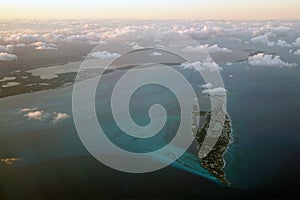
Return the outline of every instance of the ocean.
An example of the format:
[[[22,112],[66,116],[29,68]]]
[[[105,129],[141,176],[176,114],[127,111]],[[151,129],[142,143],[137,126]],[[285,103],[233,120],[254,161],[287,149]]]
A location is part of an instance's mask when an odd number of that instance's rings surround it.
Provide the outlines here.
[[[0,158],[16,157],[21,159],[12,165],[0,165],[0,195],[4,197],[67,197],[140,197],[144,198],[159,197],[205,198],[212,197],[218,198],[231,197],[248,197],[275,195],[283,195],[283,191],[295,196],[299,194],[295,189],[299,180],[297,172],[300,165],[299,150],[300,138],[298,125],[300,117],[300,68],[279,68],[247,67],[244,62],[238,62],[228,66],[223,66],[224,70],[221,72],[225,86],[228,91],[227,104],[227,111],[232,121],[233,135],[234,141],[225,155],[226,161],[225,171],[232,184],[230,189],[210,180],[203,175],[188,172],[179,167],[169,166],[158,171],[144,174],[129,174],[111,169],[99,162],[90,155],[82,144],[77,134],[72,117],[72,111],[71,100],[72,87],[63,88],[19,95],[0,99],[1,112],[0,117],[1,130],[0,139]],[[67,113],[71,117],[55,124],[49,116],[42,120],[28,120],[20,110],[24,108],[36,108],[50,115],[56,112]],[[153,93],[159,93],[161,99],[166,106],[171,105],[171,111],[176,104],[175,100],[168,103],[167,99],[172,98],[172,94],[166,92],[161,88],[146,88]],[[149,119],[141,119],[137,112],[138,123],[146,124]],[[177,120],[178,113],[173,113],[171,120]],[[149,97],[149,102],[144,98],[139,101],[154,103]],[[100,101],[98,109],[105,111]],[[105,123],[106,129],[110,131],[110,124]],[[287,186],[287,181],[295,186]],[[278,188],[282,189],[279,194]]]

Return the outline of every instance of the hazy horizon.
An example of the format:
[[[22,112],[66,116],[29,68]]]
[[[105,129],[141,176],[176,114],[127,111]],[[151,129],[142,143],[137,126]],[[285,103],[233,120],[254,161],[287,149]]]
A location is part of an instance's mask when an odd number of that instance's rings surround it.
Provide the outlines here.
[[[300,7],[300,2],[296,0],[288,0],[284,1],[276,0],[271,1],[247,0],[240,0],[242,1],[232,0],[223,1],[217,0],[185,0],[187,1],[177,0],[169,1],[163,0],[141,1],[133,0],[123,1],[119,0],[103,1],[98,1],[92,0],[82,1],[74,0],[76,1],[65,0],[41,1],[34,0],[24,1],[17,0],[9,2],[2,2],[0,16],[0,20],[9,19],[127,19],[168,20],[172,19],[183,20],[288,20],[295,20],[300,19],[300,13],[298,12]]]

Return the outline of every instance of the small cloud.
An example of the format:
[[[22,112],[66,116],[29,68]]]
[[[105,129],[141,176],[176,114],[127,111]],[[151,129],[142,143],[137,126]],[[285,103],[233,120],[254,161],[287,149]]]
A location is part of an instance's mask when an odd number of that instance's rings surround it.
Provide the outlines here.
[[[248,63],[253,66],[259,66],[276,67],[294,67],[298,65],[295,63],[289,63],[285,62],[280,59],[280,56],[275,56],[262,53],[258,53],[258,54],[248,57]]]
[[[217,87],[219,88],[207,89],[203,90],[202,93],[203,94],[207,94],[211,96],[222,96],[226,95],[227,90],[226,89],[222,87]]]
[[[29,112],[23,115],[28,118],[30,120],[42,120],[46,115],[47,117],[47,113],[45,113],[45,112],[41,110],[39,110],[35,111]]]
[[[70,116],[68,114],[64,113],[53,113],[57,115],[54,117],[53,123],[56,123],[62,120],[64,120],[70,118]]]
[[[192,63],[186,62],[181,64],[181,66],[185,69],[195,69],[199,71],[201,71],[208,70],[213,72],[214,71],[221,71],[224,69],[221,67],[216,63],[209,59],[206,59],[206,60],[202,62],[198,61]]]
[[[233,64],[231,62],[227,61],[226,64],[227,66],[231,66]]]
[[[110,59],[120,57],[121,55],[117,53],[113,53],[106,51],[95,51],[97,52],[93,52],[88,55],[88,57],[96,58],[105,59]]]
[[[24,116],[29,120],[47,120],[52,118],[53,119],[53,123],[56,123],[62,120],[64,120],[70,118],[70,117],[68,114],[64,113],[54,112],[51,114],[48,113],[44,111],[37,108],[23,108],[17,113],[24,113]]]
[[[213,86],[210,82],[202,85],[199,86],[202,88],[209,89],[213,87]]]
[[[19,113],[21,113],[33,111],[37,110],[37,108],[24,108],[20,110]]]
[[[233,78],[234,77],[231,73],[229,76],[229,78]]]
[[[259,43],[264,44],[268,46],[275,46],[275,42],[271,41],[270,42],[270,38],[272,38],[276,37],[276,35],[270,32],[265,33],[264,35],[260,35],[252,38],[250,41],[254,43]]]
[[[13,51],[14,45],[10,45],[12,44],[8,45],[5,46],[1,45],[0,46],[0,52],[8,53],[12,53]]]
[[[22,43],[18,43],[20,44],[16,44],[15,47],[26,47],[26,44]]]
[[[10,165],[17,161],[21,161],[20,160],[19,158],[13,158],[15,157],[11,158],[1,158],[0,161],[8,165]]]
[[[39,46],[34,48],[37,50],[57,50],[57,48],[56,47],[48,46]]]
[[[18,57],[14,54],[5,53],[1,52],[0,55],[0,61],[10,61],[18,59],[16,58]]]
[[[138,49],[142,49],[145,48],[138,43],[136,42],[126,42],[124,43],[132,47],[132,49],[136,50]]]
[[[154,56],[161,56],[163,54],[159,52],[154,52],[149,55]]]
[[[292,44],[294,45],[292,46],[298,46],[296,47],[300,46],[300,37],[298,37]]]
[[[277,46],[284,47],[290,47],[293,46],[289,44],[284,40],[279,39],[276,44]]]
[[[300,49],[299,49],[294,52],[292,53],[295,55],[300,55]]]
[[[183,50],[183,51],[190,52],[203,52],[207,51],[209,53],[220,53],[218,52],[229,53],[233,51],[227,48],[222,48],[217,45],[217,44],[210,46],[208,45],[210,44],[206,44],[204,45],[200,45],[193,47],[194,46],[189,46],[184,49]]]

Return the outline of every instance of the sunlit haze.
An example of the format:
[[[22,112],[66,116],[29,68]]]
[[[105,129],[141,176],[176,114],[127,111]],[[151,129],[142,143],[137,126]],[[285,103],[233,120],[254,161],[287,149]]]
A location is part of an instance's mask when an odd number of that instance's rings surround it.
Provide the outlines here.
[[[263,1],[259,0],[171,0],[153,0],[149,1],[127,0],[116,0],[104,1],[88,0],[84,1],[74,0],[55,0],[49,1],[29,0],[27,1],[17,0],[1,2],[0,15],[0,19],[13,19],[17,18],[36,19],[63,19],[78,18],[117,19],[223,19],[244,20],[267,19],[300,19],[300,1],[296,0],[273,0],[271,1],[267,0]]]

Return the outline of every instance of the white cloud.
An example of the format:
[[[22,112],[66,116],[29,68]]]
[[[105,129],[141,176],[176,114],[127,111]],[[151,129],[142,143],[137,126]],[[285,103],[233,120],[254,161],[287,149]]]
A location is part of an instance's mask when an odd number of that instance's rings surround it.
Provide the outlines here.
[[[0,52],[8,53],[12,53],[13,51],[14,46],[12,45],[5,45],[7,46],[0,45]]]
[[[19,113],[21,113],[33,111],[37,110],[37,108],[24,108],[20,110]]]
[[[154,52],[149,55],[154,56],[161,56],[163,54],[159,52]]]
[[[57,48],[56,47],[48,46],[39,46],[34,48],[37,50],[57,50]]]
[[[40,42],[31,43],[30,46],[37,46],[35,47],[42,46],[47,46],[47,44],[48,43],[42,42],[38,41]]]
[[[235,77],[231,74],[228,76],[231,78]]]
[[[213,86],[210,82],[202,85],[199,86],[202,88],[209,89],[213,87]]]
[[[259,66],[276,67],[294,67],[298,65],[294,63],[289,63],[285,62],[280,59],[280,56],[275,56],[262,53],[261,53],[248,57],[248,63],[253,66]]]
[[[226,91],[227,92],[225,88],[221,87],[217,87],[219,88],[207,89],[203,90],[202,93],[203,94],[209,94],[211,96],[221,96],[226,95]]]
[[[293,42],[293,46],[300,46],[300,37],[299,37]]]
[[[41,50],[57,50],[57,45],[52,43],[48,43],[50,44],[43,42],[34,42],[36,43],[31,43],[30,46],[34,46],[36,48],[34,49]]]
[[[110,59],[120,57],[121,55],[117,53],[113,53],[106,51],[95,51],[97,52],[93,52],[88,55],[88,57],[96,58],[105,59]]]
[[[226,64],[227,66],[231,66],[233,64],[231,62],[227,61]]]
[[[54,123],[56,123],[62,120],[64,120],[70,118],[70,116],[68,114],[64,113],[54,113],[55,115],[53,122]]]
[[[138,49],[142,49],[145,48],[138,43],[136,42],[127,42],[124,44],[127,44],[132,47],[132,49],[136,50]]]
[[[11,54],[0,52],[0,61],[10,61],[18,59],[16,58],[18,57],[14,54]]]
[[[1,158],[0,161],[8,165],[10,165],[14,163],[15,162],[21,160],[18,158]]]
[[[233,52],[230,49],[226,48],[222,48],[217,45],[217,44],[210,46],[208,45],[210,44],[206,44],[204,45],[199,45],[194,47],[190,46],[186,47],[184,50],[184,51],[189,52],[202,52],[207,51],[209,53],[220,53],[218,52],[228,53]]]
[[[14,34],[12,35],[8,38],[7,38],[6,42],[8,42],[23,43],[27,44],[35,42],[40,40],[40,36],[37,34],[30,34],[24,33],[26,34],[19,33],[18,34]]]
[[[70,116],[69,115],[65,113],[55,112],[51,114],[48,113],[40,109],[36,108],[23,108],[17,113],[24,113],[24,116],[29,120],[40,120],[53,119],[53,123],[56,123],[63,120],[70,118]]]
[[[264,44],[268,46],[275,46],[275,42],[272,41],[272,43],[269,39],[272,37],[275,37],[276,35],[270,32],[265,33],[264,35],[260,35],[252,38],[250,41],[254,43],[259,43]]]
[[[206,60],[202,62],[198,61],[192,63],[186,62],[181,64],[181,66],[185,69],[195,69],[201,71],[207,70],[212,71],[221,71],[224,69],[218,65],[218,64],[214,62],[209,59],[206,59]]]
[[[26,47],[26,44],[22,43],[18,43],[20,44],[16,44],[15,47]]]
[[[14,45],[6,45],[6,49],[5,47],[7,53],[12,53],[14,48]]]
[[[292,53],[295,55],[300,55],[300,49],[299,49],[295,51]]]
[[[284,47],[290,47],[293,46],[289,44],[284,40],[279,39],[276,44],[277,46]]]
[[[46,113],[45,112],[41,110],[39,110],[35,111],[29,112],[23,115],[28,118],[30,120],[42,120],[46,115]]]

